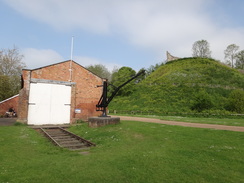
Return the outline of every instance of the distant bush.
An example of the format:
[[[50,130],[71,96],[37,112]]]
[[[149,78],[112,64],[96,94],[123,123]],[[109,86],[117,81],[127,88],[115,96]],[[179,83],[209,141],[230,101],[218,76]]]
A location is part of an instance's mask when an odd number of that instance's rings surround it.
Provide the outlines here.
[[[196,95],[193,106],[190,108],[193,110],[197,110],[195,111],[202,112],[204,110],[208,110],[212,108],[214,105],[212,97],[208,93],[203,90],[196,94]]]
[[[228,100],[227,109],[231,111],[236,112],[242,114],[240,113],[244,113],[244,91],[242,90],[233,90],[230,94]]]

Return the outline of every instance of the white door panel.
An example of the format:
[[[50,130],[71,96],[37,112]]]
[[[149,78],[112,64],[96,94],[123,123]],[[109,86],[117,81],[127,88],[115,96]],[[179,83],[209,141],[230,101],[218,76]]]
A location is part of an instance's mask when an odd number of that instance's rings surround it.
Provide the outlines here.
[[[38,125],[49,124],[62,124],[69,123],[70,121],[70,112],[71,90],[71,86],[61,85],[56,84],[38,83],[31,83],[30,88],[29,102],[28,117],[28,124]]]

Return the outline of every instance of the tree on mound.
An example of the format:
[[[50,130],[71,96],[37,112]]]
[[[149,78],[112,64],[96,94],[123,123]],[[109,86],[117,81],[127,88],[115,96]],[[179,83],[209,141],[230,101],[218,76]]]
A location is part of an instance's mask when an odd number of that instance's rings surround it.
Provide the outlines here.
[[[198,40],[200,41],[196,41],[193,45],[192,49],[193,53],[192,56],[194,57],[207,58],[211,58],[211,54],[210,47],[209,43],[205,40]]]
[[[239,48],[240,47],[234,44],[232,44],[228,46],[224,52],[225,56],[226,63],[232,67],[233,69],[235,64],[234,62],[235,62],[237,57],[236,56]]]
[[[242,50],[236,54],[236,68],[239,69],[244,69],[244,50]]]

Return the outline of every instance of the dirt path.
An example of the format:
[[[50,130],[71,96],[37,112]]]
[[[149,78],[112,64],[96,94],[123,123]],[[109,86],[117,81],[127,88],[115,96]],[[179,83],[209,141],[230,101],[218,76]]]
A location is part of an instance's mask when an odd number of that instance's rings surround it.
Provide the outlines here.
[[[172,125],[183,126],[190,127],[203,128],[207,128],[221,130],[236,131],[240,132],[244,132],[244,127],[236,126],[217,125],[213,124],[209,124],[193,123],[183,122],[169,121],[157,119],[149,118],[136,117],[122,116],[113,116],[116,117],[120,117],[121,120],[139,121],[143,122],[147,122],[163,124]],[[16,118],[0,118],[0,126],[9,126],[13,125],[16,121]]]
[[[120,117],[121,120],[139,121],[143,122],[147,122],[163,124],[172,125],[183,126],[190,127],[203,128],[207,128],[219,130],[224,130],[233,131],[244,132],[244,127],[236,126],[217,125],[213,124],[209,124],[193,123],[183,122],[169,121],[157,119],[149,118],[136,117],[122,116],[112,116],[115,117]]]

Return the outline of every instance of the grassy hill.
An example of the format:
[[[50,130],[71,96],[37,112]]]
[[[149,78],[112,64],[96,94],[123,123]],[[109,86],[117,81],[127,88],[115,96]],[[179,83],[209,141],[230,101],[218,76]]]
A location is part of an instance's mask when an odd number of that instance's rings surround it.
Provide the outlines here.
[[[124,97],[118,96],[114,98],[109,107],[110,111],[115,110],[119,111],[123,110],[132,111],[141,111],[145,112],[150,111],[153,113],[159,114],[173,112],[181,113],[182,112],[208,112],[210,111],[214,113],[217,111],[221,111],[232,110],[230,106],[230,99],[231,93],[239,92],[244,99],[244,75],[238,71],[220,63],[216,60],[203,58],[185,58],[174,61],[172,61],[160,67],[137,85],[134,92],[129,96]]]

